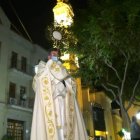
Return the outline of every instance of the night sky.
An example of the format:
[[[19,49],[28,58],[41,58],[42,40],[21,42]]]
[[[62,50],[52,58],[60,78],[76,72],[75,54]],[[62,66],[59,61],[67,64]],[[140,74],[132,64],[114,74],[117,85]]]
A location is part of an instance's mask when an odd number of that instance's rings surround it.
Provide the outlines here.
[[[19,20],[21,21],[31,38],[33,43],[35,44],[39,44],[41,46],[46,49],[50,48],[50,45],[47,40],[45,36],[45,29],[52,21],[53,23],[53,14],[52,9],[55,5],[56,4],[56,0],[1,0],[1,6],[11,22],[24,37],[28,38]],[[87,0],[71,0],[68,2],[70,2],[74,10],[74,11],[79,8],[81,8],[84,6],[84,2]]]

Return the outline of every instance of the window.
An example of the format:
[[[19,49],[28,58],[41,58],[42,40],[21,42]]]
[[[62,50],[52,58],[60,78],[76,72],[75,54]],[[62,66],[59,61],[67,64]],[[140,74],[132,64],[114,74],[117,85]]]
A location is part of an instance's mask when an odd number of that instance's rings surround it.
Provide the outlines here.
[[[7,122],[7,135],[10,137],[14,137],[14,140],[23,140],[24,127],[24,123],[25,122],[16,120],[8,119]]]
[[[104,110],[102,108],[98,107],[96,107],[92,106],[92,111],[94,126],[95,130],[104,131],[106,131],[105,123],[104,114]]]
[[[11,63],[11,67],[13,68],[17,68],[17,58],[18,54],[16,52],[12,52]]]
[[[15,98],[16,94],[16,84],[11,82],[10,81],[9,90],[9,97],[14,98]]]
[[[24,73],[25,71],[26,73],[27,61],[26,57],[21,57],[21,69]]]

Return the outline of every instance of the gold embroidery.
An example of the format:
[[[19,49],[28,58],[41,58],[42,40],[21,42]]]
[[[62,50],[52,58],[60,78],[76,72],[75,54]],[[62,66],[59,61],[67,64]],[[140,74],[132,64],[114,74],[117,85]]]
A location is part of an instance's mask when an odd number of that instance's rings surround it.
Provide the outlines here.
[[[57,72],[61,71],[60,70],[60,68],[56,67],[55,70]]]
[[[57,125],[58,130],[59,129],[62,129],[62,126],[61,125]]]
[[[50,127],[49,132],[50,133],[54,132],[53,131]]]
[[[68,97],[68,104],[67,104],[69,108],[68,111],[67,126],[67,130],[68,128],[67,134],[68,140],[73,140],[74,134],[74,119],[75,121],[74,116],[75,111],[74,108],[74,103],[73,96],[70,95],[72,95],[70,91],[69,90]]]
[[[48,84],[48,80],[46,78],[44,81],[44,84]]]
[[[47,96],[44,97],[45,100],[49,100],[49,97]]]
[[[53,122],[49,121],[48,123],[48,127],[49,133],[52,137],[53,135],[54,137],[55,131]]]
[[[48,78],[47,77],[43,77],[41,80],[41,81],[43,85],[43,87],[47,85],[48,85],[49,81],[48,83]]]
[[[49,114],[50,117],[52,115],[52,111],[50,111]]]
[[[59,72],[60,70],[60,68],[57,64],[56,66],[56,62],[53,62],[51,66],[51,69],[55,71],[55,72]]]
[[[46,88],[42,88],[44,89],[42,90],[44,94],[46,94],[50,91]]]
[[[49,85],[50,84],[48,78],[49,77],[44,77],[40,80],[42,80],[42,93],[44,94],[42,94],[45,107],[45,117],[48,119],[46,119],[48,126],[47,124],[48,138],[52,139],[50,140],[55,140],[56,128],[55,123],[55,119],[54,121],[55,115],[57,118],[57,114],[54,114],[53,110],[51,109],[53,108],[52,93],[50,92]],[[65,108],[67,113],[66,114],[66,124],[67,130],[66,135],[63,136],[67,137],[67,140],[73,140],[74,134],[74,120],[75,122],[74,116],[75,110],[74,106],[74,102],[73,97],[71,93],[72,91],[67,94],[67,107]],[[60,67],[56,67],[56,63],[52,63],[51,67],[53,70],[57,72],[57,71],[61,70]],[[58,125],[57,128],[62,128],[62,126],[60,125]]]
[[[49,82],[48,77],[44,77],[41,79],[42,87],[42,92],[40,92],[44,94],[42,94],[45,108],[45,112],[46,120],[48,125],[47,126],[48,138],[52,140],[55,140],[55,130],[56,132],[55,127],[55,125],[54,114],[52,110],[53,106],[53,102],[51,96],[52,98],[52,96],[49,89]]]
[[[73,112],[74,110],[74,108],[72,107],[70,107],[70,111]]]
[[[48,111],[50,110],[46,108],[48,107],[46,107],[45,106],[46,116],[48,119],[48,131],[51,136],[54,136],[55,134],[55,129],[52,117],[54,117],[52,115],[52,111]]]
[[[56,62],[53,62],[51,65],[51,69],[54,69],[56,66]]]
[[[46,92],[46,89],[43,89],[43,92]]]

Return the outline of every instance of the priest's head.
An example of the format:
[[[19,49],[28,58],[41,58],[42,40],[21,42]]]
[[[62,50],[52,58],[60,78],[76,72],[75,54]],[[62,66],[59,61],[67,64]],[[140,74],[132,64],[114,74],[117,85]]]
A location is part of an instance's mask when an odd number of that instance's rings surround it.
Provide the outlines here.
[[[60,56],[60,50],[57,48],[51,48],[49,51],[48,56],[48,60],[51,59],[57,61]]]

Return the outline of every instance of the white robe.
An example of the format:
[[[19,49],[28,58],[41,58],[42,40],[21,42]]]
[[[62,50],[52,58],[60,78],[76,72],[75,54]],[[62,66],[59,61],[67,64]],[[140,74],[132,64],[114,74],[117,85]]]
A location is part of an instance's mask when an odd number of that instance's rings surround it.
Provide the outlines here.
[[[41,61],[38,66],[38,71],[34,78],[33,83],[33,88],[36,94],[35,97],[33,116],[31,132],[31,140],[88,140],[87,132],[86,131],[85,126],[82,115],[78,107],[78,105],[76,99],[76,84],[72,77],[70,77],[70,76],[66,70],[59,61],[58,63],[57,63],[51,60],[50,60],[46,63],[42,61]],[[61,82],[64,80],[65,84]]]

